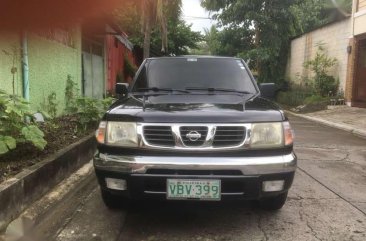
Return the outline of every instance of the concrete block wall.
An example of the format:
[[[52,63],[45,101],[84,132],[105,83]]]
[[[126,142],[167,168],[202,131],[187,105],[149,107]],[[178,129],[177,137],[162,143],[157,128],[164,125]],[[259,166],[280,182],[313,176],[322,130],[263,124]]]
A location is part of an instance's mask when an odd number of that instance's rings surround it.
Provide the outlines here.
[[[304,85],[304,79],[313,77],[313,73],[305,68],[304,67],[305,62],[314,58],[318,49],[320,43],[326,50],[328,56],[337,59],[337,63],[329,73],[340,80],[340,90],[343,91],[345,90],[347,75],[347,70],[348,58],[347,47],[349,44],[349,39],[351,35],[351,18],[347,18],[347,19],[327,25],[292,40],[291,47],[287,67],[287,78],[294,84]]]
[[[366,0],[358,0],[357,10],[359,11],[366,10]]]
[[[55,92],[57,100],[59,113],[64,109],[65,100],[64,95],[67,77],[69,74],[77,84],[80,90],[82,86],[82,76],[81,31],[80,27],[76,27],[73,31],[74,46],[71,47],[59,42],[42,37],[34,33],[28,33],[28,59],[29,75],[30,97],[29,101],[34,112],[41,110],[41,102],[42,104],[50,93]],[[17,69],[15,76],[15,95],[23,96],[22,90],[21,41],[21,37],[19,33],[8,33],[0,32],[0,89],[4,90],[8,93],[12,93],[12,78],[11,69],[13,65],[13,57],[4,53],[6,52],[12,54],[12,50],[16,48],[15,66]]]
[[[20,42],[21,40],[19,35],[17,34],[5,32],[0,32],[0,89],[12,94],[13,92],[12,82],[13,80],[13,75],[11,72],[13,65],[14,60],[14,65],[17,69],[17,71],[14,75],[15,89],[15,95],[22,95],[22,76],[20,46]]]
[[[58,105],[58,111],[60,112],[64,109],[65,99],[65,91],[67,76],[70,75],[74,82],[78,83],[78,88],[81,89],[82,60],[81,57],[81,32],[77,29],[74,34],[75,46],[71,47],[58,42],[41,37],[35,34],[30,34],[28,42],[29,84],[30,82],[30,102],[34,110],[40,109],[40,104],[45,101],[50,93],[55,92]]]

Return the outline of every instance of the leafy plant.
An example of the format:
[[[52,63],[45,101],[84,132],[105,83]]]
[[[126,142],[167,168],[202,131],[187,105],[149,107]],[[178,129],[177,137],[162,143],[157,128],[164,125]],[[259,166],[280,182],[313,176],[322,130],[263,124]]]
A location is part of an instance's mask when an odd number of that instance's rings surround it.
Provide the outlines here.
[[[334,77],[328,74],[329,70],[335,65],[337,61],[335,58],[331,58],[327,56],[324,47],[321,45],[319,45],[315,58],[309,61],[305,62],[304,66],[312,70],[315,74],[314,79],[314,85],[315,91],[318,95],[323,96],[329,96],[330,93],[334,95],[337,91],[339,83]]]
[[[74,102],[76,97],[78,96],[78,92],[77,85],[72,79],[70,75],[68,75],[67,78],[66,82],[65,95],[65,108],[66,112],[73,112],[76,110],[72,108],[75,104]]]
[[[47,143],[44,139],[44,133],[35,125],[27,125],[29,126],[24,126],[21,130],[21,132],[25,139],[31,141],[34,146],[41,150],[43,150]]]
[[[102,109],[102,113],[103,115],[105,111],[109,109],[109,108],[116,100],[116,99],[112,97],[108,97],[106,98],[102,100],[101,99]]]
[[[95,128],[98,123],[104,114],[105,112],[114,101],[116,99],[110,97],[102,100],[95,99],[87,97],[78,97],[74,100],[72,108],[75,112],[68,114],[75,116],[78,127],[78,131],[80,130],[85,131],[91,128]]]
[[[19,96],[7,94],[5,91],[0,90],[0,154],[8,153],[7,152],[16,148],[17,143],[30,143],[39,149],[43,150],[47,143],[44,139],[44,134],[38,127],[34,121],[33,116],[30,111],[29,103]]]
[[[41,104],[42,111],[43,109],[47,114],[47,115],[53,119],[57,116],[58,106],[57,97],[56,99],[56,94],[57,93],[53,92],[52,93],[48,95],[47,100],[43,100],[45,101]]]
[[[99,121],[101,117],[101,110],[102,108],[101,103],[99,100],[86,97],[78,97],[75,102],[75,104],[74,108],[77,108],[76,115],[78,118],[78,122],[79,128],[83,129],[84,131],[88,129],[89,128],[94,127]]]
[[[76,92],[76,88],[77,84],[68,78],[66,87],[65,92],[65,97],[69,95],[69,99],[67,100],[67,104],[65,108],[65,112],[67,115],[75,117],[75,122],[76,120],[78,128],[76,131],[77,132],[81,130],[85,131],[96,126],[105,112],[114,101],[116,99],[109,97],[101,100],[92,98],[86,97],[77,96]]]
[[[8,152],[8,151],[12,150],[16,148],[16,141],[13,137],[9,136],[6,136],[0,135],[0,155]]]

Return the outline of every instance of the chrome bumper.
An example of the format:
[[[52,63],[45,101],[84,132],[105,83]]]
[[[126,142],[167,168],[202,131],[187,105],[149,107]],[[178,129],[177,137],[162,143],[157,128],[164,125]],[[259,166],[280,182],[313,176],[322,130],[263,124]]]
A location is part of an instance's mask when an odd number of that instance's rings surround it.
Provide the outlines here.
[[[258,157],[190,157],[168,156],[135,156],[111,155],[99,153],[94,158],[94,168],[99,170],[135,174],[145,174],[148,169],[163,169],[186,170],[240,170],[245,175],[256,175],[293,172],[296,170],[297,162],[296,155],[293,153],[285,155]]]

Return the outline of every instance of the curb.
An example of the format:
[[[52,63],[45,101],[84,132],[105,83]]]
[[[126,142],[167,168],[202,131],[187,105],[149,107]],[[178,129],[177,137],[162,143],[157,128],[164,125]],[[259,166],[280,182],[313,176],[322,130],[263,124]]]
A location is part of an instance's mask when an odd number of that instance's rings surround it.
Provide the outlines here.
[[[92,134],[65,148],[48,158],[30,167],[24,169],[22,172],[0,184],[0,233],[4,231],[10,222],[16,218],[33,203],[44,195],[72,173],[91,160],[95,152],[96,144],[94,134]]]
[[[35,240],[55,240],[59,229],[65,224],[68,217],[72,216],[86,197],[97,185],[92,162],[91,160],[74,173],[60,183],[44,196],[40,199],[31,205],[16,219],[9,224],[3,237],[4,240],[20,240],[31,237]]]
[[[366,130],[358,129],[348,125],[344,124],[335,123],[330,121],[325,120],[320,118],[308,116],[303,114],[298,114],[288,110],[285,110],[286,113],[299,117],[312,121],[331,127],[336,128],[341,130],[346,131],[357,136],[361,138],[366,139]]]

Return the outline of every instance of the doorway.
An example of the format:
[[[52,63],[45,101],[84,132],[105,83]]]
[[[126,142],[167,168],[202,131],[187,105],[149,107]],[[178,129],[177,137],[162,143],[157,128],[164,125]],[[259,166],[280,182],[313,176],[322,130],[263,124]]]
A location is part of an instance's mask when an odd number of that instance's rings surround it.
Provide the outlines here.
[[[84,95],[92,98],[101,99],[104,97],[105,93],[104,54],[104,50],[103,39],[100,41],[96,41],[91,39],[83,38],[82,48],[83,46],[82,57],[83,83],[83,93]]]
[[[357,55],[356,62],[355,80],[354,84],[353,95],[354,106],[361,107],[366,107],[366,37],[364,37],[358,41]]]

